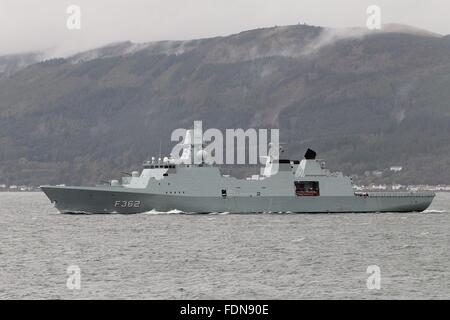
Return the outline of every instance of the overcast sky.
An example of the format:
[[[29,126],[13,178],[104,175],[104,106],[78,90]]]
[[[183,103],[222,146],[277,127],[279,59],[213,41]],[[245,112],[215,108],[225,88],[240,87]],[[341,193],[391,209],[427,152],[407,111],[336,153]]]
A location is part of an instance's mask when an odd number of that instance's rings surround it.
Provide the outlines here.
[[[199,38],[236,33],[245,30],[269,26],[296,24],[300,22],[315,25],[337,27],[365,26],[367,18],[366,10],[368,6],[374,4],[380,6],[382,13],[382,23],[403,23],[443,34],[450,34],[450,0],[256,0],[69,0],[0,0],[0,54],[5,54],[29,51],[44,50],[57,55],[65,55],[114,42],[128,40],[136,42],[145,42],[159,40],[173,40]],[[66,12],[68,5],[78,5],[81,9],[81,30],[67,30],[66,23],[69,16]]]

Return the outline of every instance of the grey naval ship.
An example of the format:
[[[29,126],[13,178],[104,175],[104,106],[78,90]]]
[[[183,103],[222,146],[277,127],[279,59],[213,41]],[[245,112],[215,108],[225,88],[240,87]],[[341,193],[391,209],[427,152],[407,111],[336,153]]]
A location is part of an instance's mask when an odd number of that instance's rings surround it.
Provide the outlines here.
[[[355,192],[352,179],[339,172],[329,172],[324,161],[316,158],[316,153],[308,148],[303,160],[280,159],[280,145],[269,144],[269,150],[263,160],[265,164],[259,175],[241,179],[221,174],[218,166],[206,161],[207,155],[204,150],[197,151],[193,136],[193,130],[188,130],[183,141],[181,156],[177,159],[165,157],[144,162],[142,172],[135,171],[119,180],[111,180],[108,184],[92,187],[70,186],[41,186],[41,188],[58,210],[63,213],[139,213],[151,211],[166,212],[176,210],[187,213],[203,213],[218,212],[241,213],[356,213],[379,212],[420,212],[429,207],[435,195],[430,192]]]

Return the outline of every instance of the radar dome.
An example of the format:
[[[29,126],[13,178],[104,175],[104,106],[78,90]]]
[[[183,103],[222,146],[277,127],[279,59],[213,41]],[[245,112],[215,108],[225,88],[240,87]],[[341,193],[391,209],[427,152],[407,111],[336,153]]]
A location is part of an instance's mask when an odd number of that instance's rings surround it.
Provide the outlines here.
[[[204,150],[199,150],[196,154],[195,159],[197,163],[199,163],[205,161],[208,157],[208,153]]]

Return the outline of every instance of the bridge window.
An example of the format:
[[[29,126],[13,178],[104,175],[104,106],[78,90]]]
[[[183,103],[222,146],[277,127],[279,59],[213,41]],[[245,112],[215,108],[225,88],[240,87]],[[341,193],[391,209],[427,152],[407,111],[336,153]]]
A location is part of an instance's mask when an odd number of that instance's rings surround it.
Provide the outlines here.
[[[295,181],[295,192],[297,196],[318,196],[320,195],[319,182],[317,181]]]

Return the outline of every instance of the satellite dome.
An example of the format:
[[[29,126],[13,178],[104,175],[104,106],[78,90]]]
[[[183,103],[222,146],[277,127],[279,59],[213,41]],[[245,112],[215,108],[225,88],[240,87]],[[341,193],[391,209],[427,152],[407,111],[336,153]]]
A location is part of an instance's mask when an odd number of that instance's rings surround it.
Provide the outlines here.
[[[196,153],[195,158],[196,162],[199,163],[206,161],[206,160],[208,157],[208,153],[204,150],[200,150]]]

